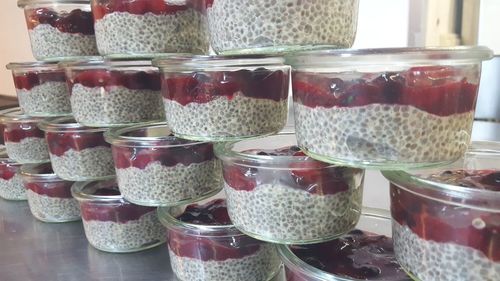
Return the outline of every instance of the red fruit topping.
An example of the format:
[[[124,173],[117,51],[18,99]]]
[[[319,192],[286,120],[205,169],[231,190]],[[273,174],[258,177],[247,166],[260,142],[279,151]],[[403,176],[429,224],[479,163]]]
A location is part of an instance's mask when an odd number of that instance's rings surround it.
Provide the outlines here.
[[[232,223],[230,220],[227,209],[226,201],[223,199],[216,199],[202,205],[194,204],[187,206],[185,210],[182,214],[177,217],[178,220],[188,223],[203,225],[231,225]]]
[[[173,5],[169,4],[164,0],[114,0],[110,1],[101,1],[101,3],[95,3],[92,7],[93,16],[95,21],[102,19],[106,14],[110,14],[116,12],[125,12],[136,15],[143,15],[147,13],[152,13],[156,15],[165,15],[174,14],[178,12],[183,11],[188,9],[188,5]]]
[[[62,181],[45,182],[39,181],[41,182],[31,182],[25,183],[25,187],[36,193],[40,195],[45,195],[49,197],[62,198],[72,198],[71,191],[71,187],[74,182],[60,180]],[[51,172],[46,174],[53,174]]]
[[[64,72],[60,71],[56,72],[31,72],[19,73],[13,74],[14,82],[16,89],[21,89],[30,90],[34,87],[42,84],[48,82],[64,82],[66,81]]]
[[[29,30],[34,28],[40,24],[48,24],[56,28],[61,32],[77,34],[76,33],[87,35],[94,35],[94,30],[92,14],[91,12],[83,11],[79,9],[72,10],[70,13],[64,13],[59,14],[52,10],[44,8],[38,8],[40,9],[35,9],[28,12],[29,14],[27,22]]]
[[[44,133],[38,128],[36,123],[31,123],[25,122],[27,123],[12,123],[6,124],[4,131],[4,137],[6,142],[14,142],[19,143],[22,139],[31,137],[36,138],[44,138]]]
[[[115,71],[110,71],[99,69],[94,70],[88,70],[80,72],[74,77],[73,77],[69,83],[71,87],[75,84],[80,84],[86,87],[104,87],[107,89],[116,86],[125,87],[132,90],[148,90],[159,91],[161,88],[160,74],[156,72],[145,72],[141,71],[132,73],[126,73]]]
[[[58,156],[62,156],[65,152],[71,149],[78,151],[88,148],[92,148],[100,146],[111,147],[104,139],[102,132],[73,132],[61,133],[47,132],[46,137],[48,144],[50,153]]]
[[[122,195],[117,187],[114,188],[101,188],[96,190],[93,194],[93,195],[104,196],[117,196]]]
[[[449,170],[443,172],[439,174],[428,176],[428,179],[438,182],[464,187],[478,189],[482,189],[494,191],[500,191],[500,170]]]
[[[137,220],[144,215],[151,212],[155,212],[157,208],[140,206],[136,205],[126,202],[119,204],[113,202],[107,203],[101,203],[83,202],[81,205],[81,210],[82,218],[87,221],[95,220],[96,221],[109,221],[119,223],[126,223],[130,221]],[[102,196],[117,195],[107,190],[102,192],[105,194],[94,194],[97,195],[104,195]]]
[[[226,183],[227,184],[234,189],[239,190],[249,191],[253,190],[256,186],[256,182],[255,178],[256,174],[252,172],[252,168],[247,168],[242,166],[234,165],[225,165],[223,169],[223,176]]]
[[[11,161],[7,160],[1,160],[0,163],[0,178],[5,179],[3,180],[8,180],[12,179],[19,170],[20,166],[12,163]]]

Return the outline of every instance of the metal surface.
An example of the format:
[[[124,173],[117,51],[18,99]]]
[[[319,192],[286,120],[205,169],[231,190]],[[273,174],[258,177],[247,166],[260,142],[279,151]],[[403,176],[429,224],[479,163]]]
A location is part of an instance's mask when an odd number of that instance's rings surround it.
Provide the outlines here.
[[[27,202],[11,202],[0,199],[0,281],[124,281],[169,281],[176,280],[170,268],[168,253],[165,244],[153,249],[137,253],[125,254],[112,254],[99,251],[90,246],[86,240],[81,222],[55,224],[43,223],[38,221],[32,217]]]

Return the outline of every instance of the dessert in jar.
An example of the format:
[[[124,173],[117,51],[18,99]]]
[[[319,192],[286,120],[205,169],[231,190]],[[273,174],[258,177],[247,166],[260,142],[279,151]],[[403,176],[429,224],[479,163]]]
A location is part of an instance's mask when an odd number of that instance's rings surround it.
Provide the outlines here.
[[[70,91],[71,108],[76,121],[86,126],[95,127],[122,126],[137,123],[152,121],[160,121],[165,120],[161,95],[161,88],[160,75],[157,68],[151,66],[150,61],[111,61],[90,60],[78,62],[71,62],[62,64],[66,71],[66,75]]]
[[[285,126],[287,115],[287,101],[289,85],[289,67],[283,64],[283,59],[276,57],[252,56],[229,57],[207,56],[191,56],[187,57],[173,57],[154,60],[154,64],[160,68],[162,73],[162,90],[167,122],[177,136],[192,140],[221,141],[259,136],[278,132]]]
[[[24,9],[33,55],[38,60],[49,60],[54,61],[76,57],[98,55],[94,32],[93,19],[89,0],[55,0],[51,1],[45,0],[18,0],[18,6]]]
[[[15,161],[23,164],[26,163],[40,163],[49,161],[49,156],[47,143],[44,137],[44,133],[36,126],[45,118],[37,117],[30,117],[23,114],[21,110],[8,113],[1,117],[0,121],[4,126],[4,137],[6,150],[9,157]]]
[[[34,116],[58,116],[71,114],[70,97],[68,92],[64,70],[59,67],[57,63],[51,63],[36,62],[32,63],[9,63],[6,68],[12,71],[15,86],[20,106],[27,115]]]
[[[358,0],[313,0],[291,1],[243,0],[238,1],[228,0],[204,0],[207,17],[211,44],[216,53],[266,53],[292,51],[302,49],[325,48],[348,48],[352,46],[355,37],[358,12]]]
[[[168,241],[167,241],[170,258],[171,266],[178,279],[184,281],[194,280],[199,281],[232,281],[236,280],[255,281],[269,280],[279,273],[281,263],[276,250],[275,245],[257,240],[243,234],[234,227],[229,219],[225,199],[212,199],[190,205],[168,208],[163,207],[158,209],[158,214],[162,223],[167,227]]]
[[[21,108],[17,107],[11,107],[13,108],[8,108],[0,111],[0,145],[3,145],[4,143],[4,130],[5,126],[3,122],[2,123],[2,118],[7,114],[14,112],[22,112]]]
[[[5,147],[1,146],[0,149],[0,198],[8,200],[26,200],[26,190],[23,184],[21,175],[20,174],[20,170],[21,164],[18,163],[10,159],[7,155]]]
[[[82,181],[100,179],[115,176],[114,165],[111,148],[104,138],[104,132],[108,129],[102,128],[89,128],[76,123],[73,117],[59,117],[43,121],[39,124],[39,128],[45,132],[45,137],[48,144],[50,159],[54,170],[57,175],[65,180]]]
[[[133,203],[146,206],[167,206],[196,201],[212,195],[221,190],[221,168],[220,161],[215,157],[212,143],[187,141],[174,136],[166,124],[162,123],[150,123],[152,124],[140,125],[118,129],[112,129],[105,134],[106,139],[112,146],[118,184],[123,197]]]
[[[491,50],[483,47],[458,47],[454,48],[403,49],[378,49],[305,52],[288,58],[293,67],[292,82],[297,139],[300,147],[309,155],[321,160],[344,165],[385,169],[399,169],[437,165],[451,162],[461,157],[465,152],[469,143],[477,96],[482,61],[491,58]]]
[[[164,228],[161,224],[156,213],[156,208],[141,206],[130,203],[123,198],[114,179],[109,180],[99,181],[78,182],[74,184],[71,190],[74,197],[79,201],[81,210],[83,224],[86,237],[91,246],[103,251],[120,253],[128,252],[135,252],[155,247],[165,242],[166,237]]]
[[[391,207],[393,222],[394,249],[398,261],[412,275],[422,281],[442,280],[447,281],[486,280],[500,280],[500,192],[500,143],[474,142],[463,158],[452,164],[440,168],[415,171],[411,173],[407,172],[385,171],[384,176],[391,181]]]
[[[364,170],[355,168],[342,167],[315,160],[308,157],[297,148],[294,134],[282,134],[263,138],[247,140],[232,143],[216,144],[216,154],[223,162],[224,189],[227,196],[229,214],[234,225],[244,233],[261,240],[277,243],[292,244],[305,244],[329,240],[347,232],[355,226],[359,218],[362,197]]]
[[[203,54],[208,51],[208,37],[202,21],[202,14],[189,3],[200,1],[198,0],[92,0],[92,9],[95,21],[95,30],[98,49],[101,55],[126,56],[152,56],[161,53],[198,53]]]
[[[45,222],[66,222],[80,220],[80,209],[77,201],[71,196],[71,187],[74,182],[64,180],[58,177],[53,171],[50,163],[44,163],[40,164],[26,164],[21,167],[21,174],[24,185],[26,189],[27,198],[30,210],[33,216],[39,220]]]
[[[280,256],[285,266],[286,281],[346,281],[373,280],[396,281],[408,281],[412,280],[398,263],[395,257],[393,242],[391,235],[391,225],[390,214],[384,210],[364,208],[360,220],[355,229],[336,239],[322,243],[306,245],[278,245]]]

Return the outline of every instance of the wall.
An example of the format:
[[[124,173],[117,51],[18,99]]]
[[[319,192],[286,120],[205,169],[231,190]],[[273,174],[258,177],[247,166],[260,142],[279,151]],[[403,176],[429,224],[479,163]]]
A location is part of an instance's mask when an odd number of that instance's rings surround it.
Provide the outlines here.
[[[494,50],[495,54],[500,55],[500,35],[499,31],[500,25],[500,0],[481,0],[480,9],[479,21],[478,44],[486,46]]]

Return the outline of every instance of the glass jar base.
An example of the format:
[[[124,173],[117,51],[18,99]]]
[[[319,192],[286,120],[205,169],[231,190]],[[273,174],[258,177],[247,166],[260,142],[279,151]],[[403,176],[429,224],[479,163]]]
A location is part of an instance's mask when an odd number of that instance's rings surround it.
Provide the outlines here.
[[[88,122],[81,120],[75,120],[82,125],[87,127],[98,128],[119,127],[125,127],[138,125],[152,123],[161,122],[165,122],[165,120],[158,119],[156,120],[148,120],[135,122],[127,123],[108,123],[102,122],[104,123],[98,123]]]
[[[65,220],[60,219],[56,219],[47,217],[42,217],[31,212],[31,213],[33,216],[35,218],[40,221],[44,223],[55,223],[53,224],[61,223],[65,223],[81,221],[81,217],[64,219]]]
[[[32,117],[60,117],[71,116],[71,113],[54,113],[36,112],[26,112],[25,110],[26,115],[28,115]]]
[[[94,245],[89,242],[89,245],[98,250],[103,252],[112,253],[132,253],[146,250],[154,248],[163,244],[167,241],[165,240],[157,240],[159,241],[154,241],[143,246],[138,248],[130,249],[109,248],[104,248],[98,247]]]
[[[283,54],[292,52],[309,51],[317,50],[336,49],[340,49],[349,47],[350,46],[328,45],[279,45],[275,46],[271,46],[250,48],[225,50],[218,52],[216,51],[217,54],[222,55],[237,55],[260,54],[266,55],[271,54],[277,55],[278,54]]]
[[[136,53],[133,52],[129,53],[116,53],[103,55],[105,59],[115,60],[126,59],[147,59],[160,58],[172,56],[191,56],[194,54],[188,53]]]
[[[76,176],[71,178],[69,177],[64,177],[60,175],[57,176],[61,178],[62,179],[68,181],[92,181],[105,180],[109,180],[115,178],[115,175],[110,175],[98,177],[84,177]]]
[[[125,199],[131,203],[142,206],[153,207],[169,207],[181,205],[188,204],[200,201],[206,199],[215,195],[219,193],[222,189],[222,187],[221,187],[217,189],[201,195],[199,197],[181,200],[182,201],[171,202],[167,203],[158,201],[141,201],[135,200],[127,196],[127,194],[122,191],[122,195],[124,199]]]
[[[263,137],[270,136],[278,133],[281,129],[269,133],[265,133],[257,135],[241,136],[198,136],[182,134],[174,132],[173,132],[175,136],[183,139],[195,141],[210,142],[228,142],[258,138]]]

